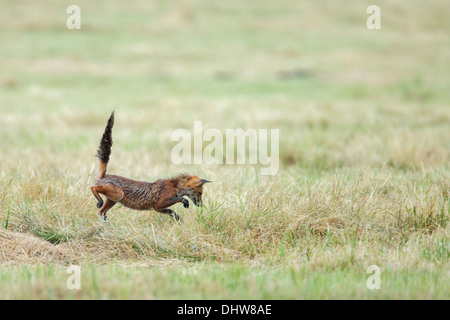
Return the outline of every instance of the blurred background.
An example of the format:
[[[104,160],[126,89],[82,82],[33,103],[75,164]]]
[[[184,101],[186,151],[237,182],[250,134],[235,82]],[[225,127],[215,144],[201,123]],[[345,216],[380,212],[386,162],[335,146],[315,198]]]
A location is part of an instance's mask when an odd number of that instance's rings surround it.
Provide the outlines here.
[[[280,0],[174,1],[0,0],[0,287],[0,298],[156,298],[183,299],[422,298],[448,298],[449,243],[450,141],[450,25],[448,0],[412,1],[396,0],[364,1],[334,0],[304,1]],[[173,206],[185,223],[175,223],[166,215],[131,210],[118,205],[108,212],[109,222],[100,221],[90,187],[97,173],[96,150],[111,110],[116,110],[112,155],[107,172],[141,180],[151,180],[189,172],[214,181],[205,187],[203,208]],[[193,132],[194,121],[202,121],[203,129],[279,129],[280,169],[275,176],[261,177],[257,165],[174,165],[171,158],[173,130],[183,128]],[[67,291],[65,265],[80,264],[83,268],[83,290]],[[382,290],[369,290],[366,284],[368,265],[382,268]],[[66,27],[67,7],[74,4],[81,8],[81,30],[70,30]],[[376,3],[381,9],[381,30],[367,29],[368,7]]]
[[[448,1],[378,1],[381,11],[381,30],[369,30],[366,26],[368,1],[225,1],[156,1],[130,0],[125,3],[106,1],[30,1],[1,0],[0,9],[0,152],[1,171],[4,176],[21,168],[46,168],[61,173],[79,168],[85,173],[95,162],[93,155],[110,111],[116,109],[115,145],[111,171],[148,178],[189,169],[214,176],[226,167],[171,166],[170,152],[175,143],[170,140],[171,132],[179,127],[192,130],[194,120],[202,120],[204,131],[208,128],[276,128],[280,129],[280,171],[315,177],[325,171],[341,168],[356,170],[387,167],[396,170],[433,170],[448,165],[450,136],[449,85],[450,63]],[[75,3],[81,8],[81,30],[68,30],[66,8]]]

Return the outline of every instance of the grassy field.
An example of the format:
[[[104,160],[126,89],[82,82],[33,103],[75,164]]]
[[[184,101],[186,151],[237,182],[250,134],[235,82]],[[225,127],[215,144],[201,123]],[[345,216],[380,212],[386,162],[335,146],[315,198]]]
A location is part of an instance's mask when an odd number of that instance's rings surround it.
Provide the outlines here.
[[[368,1],[217,1],[155,1],[133,0],[122,2],[80,0],[81,30],[66,29],[66,8],[74,1],[0,1],[0,243],[0,298],[49,299],[129,299],[450,299],[450,179],[450,55],[448,1],[377,1],[381,9],[381,30],[366,29]],[[137,212],[118,205],[109,211],[107,223],[98,218],[95,200],[90,191],[98,166],[94,155],[109,114],[114,108],[117,114],[109,173],[149,181],[186,171],[214,181],[205,187],[203,208],[174,206],[183,223],[154,212]],[[280,170],[276,176],[261,176],[258,165],[173,165],[171,133],[178,128],[192,129],[195,121],[202,120],[204,129],[280,129]],[[69,290],[66,285],[68,265],[81,266],[81,290]],[[381,289],[368,290],[366,269],[372,265],[380,266]]]

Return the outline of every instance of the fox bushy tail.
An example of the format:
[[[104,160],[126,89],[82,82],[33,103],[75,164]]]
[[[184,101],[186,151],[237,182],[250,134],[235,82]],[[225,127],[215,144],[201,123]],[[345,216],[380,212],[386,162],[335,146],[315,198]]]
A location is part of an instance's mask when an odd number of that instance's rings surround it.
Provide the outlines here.
[[[100,161],[99,170],[99,174],[98,178],[101,179],[105,176],[111,152],[111,148],[113,143],[112,138],[112,130],[114,123],[114,110],[108,120],[108,121],[103,134],[99,147],[98,147],[96,156],[98,157]]]

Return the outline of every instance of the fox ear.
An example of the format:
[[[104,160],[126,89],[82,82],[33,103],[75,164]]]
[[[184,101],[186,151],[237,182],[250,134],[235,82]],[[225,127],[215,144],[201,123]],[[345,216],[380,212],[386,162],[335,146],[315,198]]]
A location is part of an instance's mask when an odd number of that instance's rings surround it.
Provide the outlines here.
[[[201,185],[212,182],[213,181],[205,180],[207,179],[202,179],[201,181]]]

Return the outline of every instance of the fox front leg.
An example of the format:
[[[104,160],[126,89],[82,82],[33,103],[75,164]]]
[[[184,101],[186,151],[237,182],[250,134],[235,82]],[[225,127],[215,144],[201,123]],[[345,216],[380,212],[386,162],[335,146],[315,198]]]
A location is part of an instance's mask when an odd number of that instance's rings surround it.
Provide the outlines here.
[[[179,215],[174,212],[173,210],[165,208],[165,209],[158,210],[158,212],[166,214],[168,214],[177,221],[181,220],[180,219]]]
[[[177,203],[181,202],[185,208],[189,208],[189,204],[188,200],[182,197],[177,197],[179,196],[171,198],[157,201],[154,208],[158,211],[161,209],[167,208]]]
[[[189,208],[189,204],[188,200],[182,197],[174,197],[168,199],[160,200],[156,203],[154,209],[159,212],[162,213],[168,214],[178,221],[181,218],[172,210],[167,208],[177,203],[181,202],[185,208]]]

